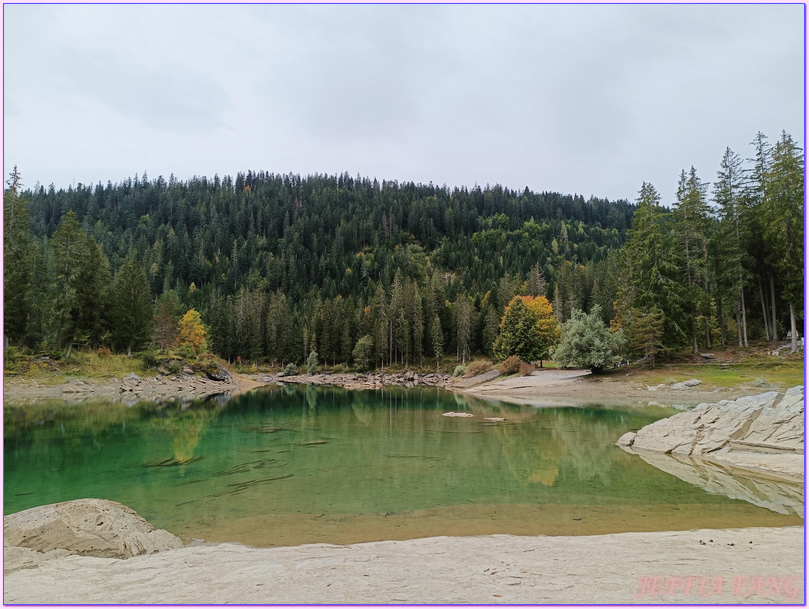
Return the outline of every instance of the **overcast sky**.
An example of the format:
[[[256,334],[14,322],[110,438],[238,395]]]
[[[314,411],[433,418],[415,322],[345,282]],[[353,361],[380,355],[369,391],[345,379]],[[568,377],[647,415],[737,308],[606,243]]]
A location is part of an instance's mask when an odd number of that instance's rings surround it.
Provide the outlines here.
[[[656,185],[666,204],[672,203],[680,170],[694,165],[703,181],[713,181],[726,145],[744,157],[753,156],[749,143],[760,129],[774,142],[784,129],[804,146],[804,7],[800,5],[624,5],[440,6],[4,5],[4,169],[19,165],[25,186],[118,181],[147,171],[150,178],[226,175],[250,169],[282,173],[339,173],[455,186],[492,184],[634,200],[643,180]]]

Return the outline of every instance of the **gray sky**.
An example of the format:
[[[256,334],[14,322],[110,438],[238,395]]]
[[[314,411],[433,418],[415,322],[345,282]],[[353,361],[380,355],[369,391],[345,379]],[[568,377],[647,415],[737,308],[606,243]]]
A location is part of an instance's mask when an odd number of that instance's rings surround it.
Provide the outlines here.
[[[634,200],[643,180],[656,185],[666,204],[672,203],[680,170],[694,165],[703,181],[713,181],[726,145],[744,157],[753,156],[749,143],[760,129],[774,142],[783,129],[804,145],[804,7],[800,5],[577,5],[437,6],[5,5],[4,10],[4,170],[18,164],[25,186],[117,181],[148,171],[149,178],[226,175],[250,169],[282,173],[337,173],[450,185],[492,184]]]

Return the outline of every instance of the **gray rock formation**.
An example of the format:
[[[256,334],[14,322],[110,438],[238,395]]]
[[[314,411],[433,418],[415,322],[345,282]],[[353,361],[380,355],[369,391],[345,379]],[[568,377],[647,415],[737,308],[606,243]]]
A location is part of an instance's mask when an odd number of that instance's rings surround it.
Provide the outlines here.
[[[108,558],[124,558],[182,547],[182,540],[167,531],[156,529],[131,509],[117,502],[99,499],[81,499],[54,504],[41,506],[4,516],[4,547],[25,548],[42,553],[60,550],[78,554]]]
[[[788,479],[803,479],[804,431],[804,387],[800,386],[789,389],[784,395],[772,392],[709,404],[701,404],[691,411],[681,413],[645,426],[635,434],[627,433],[618,440],[617,445],[635,450],[706,458],[729,467],[773,475]]]

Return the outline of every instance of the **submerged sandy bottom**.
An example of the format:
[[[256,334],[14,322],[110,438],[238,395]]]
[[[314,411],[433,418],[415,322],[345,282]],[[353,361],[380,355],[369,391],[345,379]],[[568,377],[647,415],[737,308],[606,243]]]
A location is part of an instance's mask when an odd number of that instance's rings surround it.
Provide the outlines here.
[[[803,603],[803,527],[786,527],[617,534],[597,536],[536,537],[518,536],[442,537],[338,546],[322,544],[262,549],[233,544],[190,546],[167,552],[123,560],[70,556],[21,566],[7,556],[4,596],[5,603],[361,603],[474,603],[483,604],[506,603]]]
[[[498,534],[521,535],[597,535],[630,532],[676,531],[703,528],[779,527],[804,524],[803,518],[795,514],[783,515],[748,504],[735,505],[685,504],[591,506],[587,505],[515,505],[511,504],[452,506],[398,513],[376,514],[286,514],[247,517],[234,520],[218,519],[215,513],[171,531],[188,542],[196,538],[210,542],[237,542],[257,547],[289,546],[316,543],[348,544],[389,540],[404,540],[445,535],[461,537],[465,536]]]

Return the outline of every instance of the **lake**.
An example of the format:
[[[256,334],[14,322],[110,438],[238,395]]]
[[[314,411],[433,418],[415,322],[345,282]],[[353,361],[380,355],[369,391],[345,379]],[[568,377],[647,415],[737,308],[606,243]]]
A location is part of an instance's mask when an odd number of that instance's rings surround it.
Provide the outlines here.
[[[8,514],[34,506],[85,497],[112,499],[131,507],[158,528],[164,528],[184,538],[240,542],[256,546],[292,545],[316,542],[344,543],[441,535],[514,534],[568,535],[682,529],[801,525],[804,519],[795,514],[782,514],[718,494],[712,494],[661,471],[613,445],[618,436],[676,412],[656,406],[620,408],[601,406],[538,408],[483,401],[432,388],[350,391],[339,388],[288,385],[269,387],[229,399],[214,399],[180,405],[60,404],[4,409],[4,512]],[[473,418],[442,417],[448,411],[475,413]],[[505,422],[486,422],[483,417],[506,417]]]

